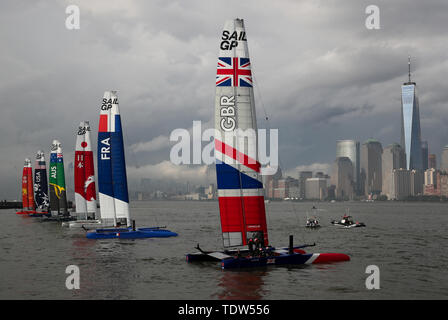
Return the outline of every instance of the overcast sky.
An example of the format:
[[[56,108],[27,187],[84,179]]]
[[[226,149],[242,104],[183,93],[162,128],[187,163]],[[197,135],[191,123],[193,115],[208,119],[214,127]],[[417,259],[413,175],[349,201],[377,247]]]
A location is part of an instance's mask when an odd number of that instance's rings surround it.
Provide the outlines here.
[[[77,126],[81,120],[90,120],[95,144],[99,113],[99,105],[105,90],[117,90],[125,135],[128,174],[132,183],[142,177],[172,179],[195,182],[205,178],[205,169],[200,166],[174,166],[169,161],[170,146],[168,138],[174,128],[191,128],[194,119],[210,125],[213,116],[216,64],[220,35],[225,20],[239,17],[245,20],[250,55],[256,83],[255,92],[259,128],[265,128],[264,109],[270,119],[269,128],[279,128],[280,159],[283,171],[293,174],[298,170],[307,168],[327,170],[335,157],[335,144],[337,139],[355,139],[362,142],[371,137],[378,139],[384,146],[400,140],[400,87],[407,78],[407,56],[412,55],[412,77],[417,83],[420,102],[422,138],[428,140],[430,151],[439,157],[442,147],[448,143],[448,94],[446,76],[448,70],[446,24],[448,4],[446,0],[423,1],[333,0],[286,1],[140,0],[31,1],[1,0],[0,5],[0,98],[0,163],[0,198],[17,199],[21,193],[19,183],[24,157],[34,160],[37,149],[45,150],[48,160],[51,141],[58,138],[63,146],[66,165],[72,161]],[[67,30],[65,8],[71,4],[78,5],[81,13],[80,30]],[[365,27],[366,7],[372,3],[380,8],[380,30],[369,30]]]

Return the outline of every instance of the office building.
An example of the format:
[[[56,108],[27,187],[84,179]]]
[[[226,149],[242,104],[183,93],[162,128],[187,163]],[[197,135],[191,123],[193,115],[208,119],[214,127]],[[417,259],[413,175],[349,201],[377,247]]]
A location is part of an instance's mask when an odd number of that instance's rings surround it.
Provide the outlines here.
[[[382,185],[381,194],[386,195],[390,199],[393,192],[393,169],[404,169],[406,165],[405,160],[405,156],[403,148],[399,144],[395,143],[388,146],[383,150],[382,157]]]
[[[367,196],[381,193],[382,183],[382,147],[380,142],[374,139],[369,139],[365,142],[364,142],[361,148],[361,171],[360,175],[361,185],[362,189],[361,190],[363,194]]]
[[[353,171],[354,173],[352,162],[348,157],[337,157],[333,165],[333,169],[331,177],[331,185],[335,185],[334,197],[339,200],[353,200],[355,193],[355,182],[353,176]]]
[[[338,140],[336,146],[336,158],[341,157],[347,157],[351,160],[353,168],[353,179],[355,183],[355,194],[359,194],[361,188],[360,185],[360,143],[354,140]]]
[[[423,169],[421,135],[420,122],[419,105],[416,86],[416,83],[411,81],[410,66],[410,57],[408,62],[409,70],[409,77],[408,82],[404,83],[401,88],[401,100],[402,104],[401,113],[401,145],[405,149],[406,159],[406,167],[408,170],[417,169]]]

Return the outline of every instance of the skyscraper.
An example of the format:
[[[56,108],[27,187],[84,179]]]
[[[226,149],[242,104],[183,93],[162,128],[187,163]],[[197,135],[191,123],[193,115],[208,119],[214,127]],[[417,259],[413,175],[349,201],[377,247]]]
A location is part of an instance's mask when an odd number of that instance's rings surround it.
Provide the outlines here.
[[[409,75],[408,81],[402,85],[402,94],[401,98],[402,102],[401,115],[401,146],[404,147],[406,155],[406,169],[410,170],[413,169],[423,169],[420,121],[418,98],[416,88],[416,82],[411,82],[410,63],[410,56],[408,61]]]
[[[312,171],[300,171],[299,174],[299,192],[300,198],[305,199],[306,195],[306,181],[307,179],[312,177]]]
[[[353,168],[353,172],[352,176],[355,184],[355,193],[359,195],[360,185],[360,143],[354,140],[338,140],[336,147],[336,158],[341,157],[346,157],[350,159],[352,163]]]
[[[331,184],[335,186],[335,198],[342,200],[352,200],[354,195],[354,190],[353,169],[352,161],[347,157],[337,157],[333,165],[333,169],[331,177]]]
[[[440,170],[443,171],[448,171],[448,145],[446,145],[443,149],[441,157],[440,166]]]
[[[394,169],[404,169],[406,165],[405,162],[405,156],[403,148],[399,144],[395,143],[388,146],[383,150],[382,157],[382,194],[387,196],[391,200],[396,190],[394,189],[395,185],[394,177],[398,176],[394,175]]]
[[[422,156],[422,169],[424,170],[428,169],[428,154],[429,152],[428,147],[428,143],[427,141],[423,141],[421,142]]]
[[[382,184],[382,147],[380,142],[374,139],[369,139],[365,142],[364,142],[361,148],[361,171],[360,178],[362,185],[361,184],[363,193],[367,196],[371,194],[378,194],[381,192]]]
[[[435,154],[429,154],[428,159],[428,168],[432,168],[437,169],[436,156]]]

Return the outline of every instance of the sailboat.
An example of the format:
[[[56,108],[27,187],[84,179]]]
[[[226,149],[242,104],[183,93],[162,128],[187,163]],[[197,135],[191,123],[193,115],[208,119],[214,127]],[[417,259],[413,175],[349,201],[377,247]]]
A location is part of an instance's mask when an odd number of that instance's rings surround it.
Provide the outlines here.
[[[222,35],[216,76],[215,119],[215,149],[218,196],[224,251],[204,251],[197,245],[198,252],[186,255],[187,262],[202,261],[220,261],[223,269],[275,265],[290,265],[345,261],[350,259],[348,255],[337,253],[306,253],[303,249],[312,245],[293,246],[293,236],[290,236],[288,247],[276,248],[269,244],[265,210],[264,193],[257,147],[258,138],[251,68],[243,19],[226,21]],[[242,130],[253,134],[243,135]]]
[[[50,216],[49,209],[48,182],[47,184],[47,174],[45,158],[43,151],[39,150],[36,155],[35,167],[34,172],[34,181],[35,203],[35,213],[29,215],[35,217],[46,216]]]
[[[113,221],[109,223],[103,222],[99,219],[95,219],[97,215],[96,188],[94,170],[93,155],[90,134],[91,131],[89,121],[82,121],[78,127],[75,151],[74,184],[75,182],[75,201],[77,221],[63,222],[61,226],[67,226],[72,228],[95,229],[103,227],[113,227]]]
[[[68,210],[66,192],[65,177],[63,157],[62,146],[58,140],[53,140],[51,147],[50,158],[49,176],[50,194],[50,210],[51,216],[43,220],[48,221],[66,221],[75,220],[75,217],[70,216]]]
[[[34,197],[33,187],[32,168],[30,159],[26,157],[25,161],[22,174],[22,210],[15,213],[20,214],[31,214],[35,212],[35,208]]]
[[[93,232],[88,232],[86,236],[91,239],[119,238],[128,239],[158,237],[166,237],[177,236],[177,234],[161,227],[141,228],[135,229],[135,220],[131,220],[130,215],[128,190],[123,137],[122,126],[119,108],[119,103],[116,91],[106,91],[104,95],[100,109],[100,114],[98,134],[97,160],[100,210],[102,221],[113,224],[114,228],[108,228],[98,229]]]

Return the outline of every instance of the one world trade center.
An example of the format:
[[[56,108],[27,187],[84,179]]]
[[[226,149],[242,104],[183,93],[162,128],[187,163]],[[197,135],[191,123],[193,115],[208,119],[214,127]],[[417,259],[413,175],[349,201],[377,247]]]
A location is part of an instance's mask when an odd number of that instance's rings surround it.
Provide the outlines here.
[[[408,61],[409,77],[408,81],[402,85],[402,93],[401,98],[402,102],[401,117],[402,121],[401,126],[401,146],[405,149],[406,157],[406,165],[408,170],[417,169],[423,169],[423,163],[421,143],[420,114],[419,116],[419,105],[416,88],[416,82],[411,82],[410,65],[410,56]]]

